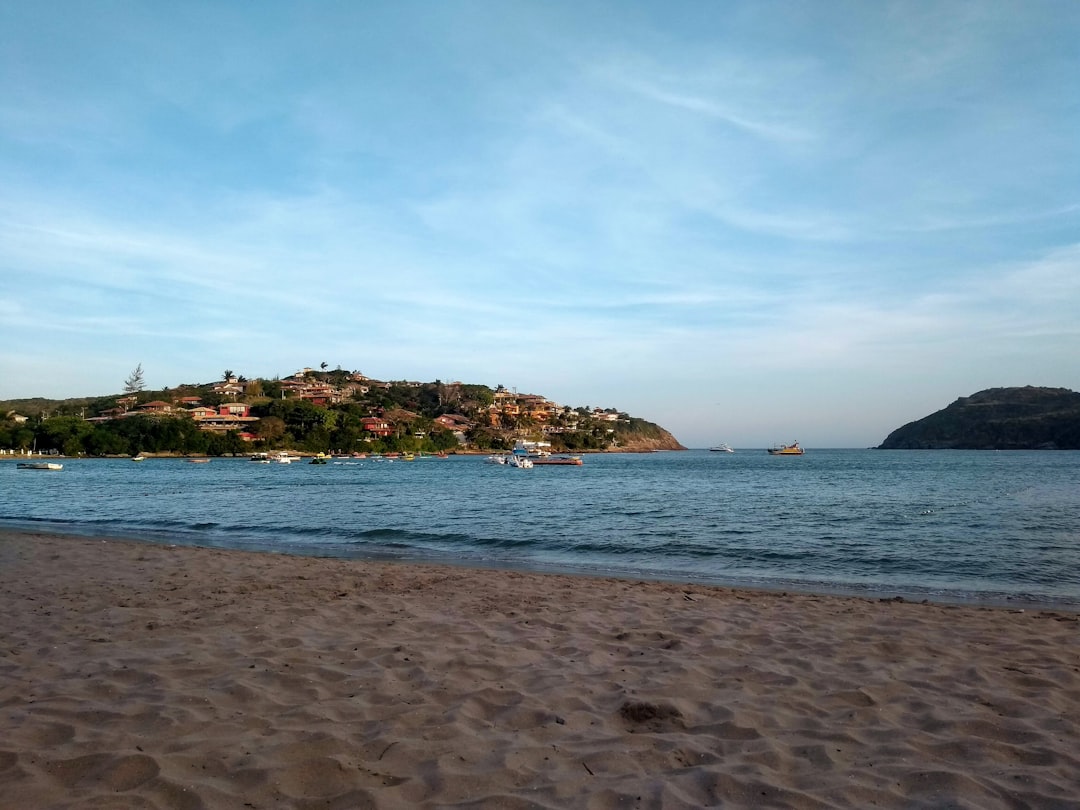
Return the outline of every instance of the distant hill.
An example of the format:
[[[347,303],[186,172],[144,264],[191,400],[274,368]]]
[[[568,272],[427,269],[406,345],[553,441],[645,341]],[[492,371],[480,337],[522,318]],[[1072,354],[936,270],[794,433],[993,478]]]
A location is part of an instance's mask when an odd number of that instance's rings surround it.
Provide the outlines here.
[[[447,451],[484,452],[510,450],[517,439],[544,440],[557,452],[642,452],[686,449],[663,427],[614,409],[561,406],[539,395],[476,384],[377,380],[338,368],[333,371],[306,369],[284,379],[247,379],[228,372],[217,382],[180,385],[176,388],[60,400],[39,397],[0,401],[0,449],[58,450],[68,455],[132,455],[136,453],[197,453],[213,455],[282,448],[315,452],[426,452]]]
[[[1029,387],[992,388],[957,400],[942,410],[894,430],[881,445],[880,449],[1080,449],[1080,394],[1067,389]]]

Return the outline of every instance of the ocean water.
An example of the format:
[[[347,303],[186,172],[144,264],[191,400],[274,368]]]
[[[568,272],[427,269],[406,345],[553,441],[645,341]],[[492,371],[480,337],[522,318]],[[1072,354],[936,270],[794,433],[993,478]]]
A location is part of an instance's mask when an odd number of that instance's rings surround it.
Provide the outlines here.
[[[802,457],[774,457],[758,450],[584,456],[583,466],[518,469],[485,463],[482,457],[278,465],[223,458],[196,465],[177,459],[121,460],[65,459],[63,472],[17,470],[14,462],[0,462],[0,526],[83,535],[139,538],[148,541],[334,557],[421,560],[510,569],[574,572],[687,582],[945,601],[1080,607],[1080,452],[810,450]]]

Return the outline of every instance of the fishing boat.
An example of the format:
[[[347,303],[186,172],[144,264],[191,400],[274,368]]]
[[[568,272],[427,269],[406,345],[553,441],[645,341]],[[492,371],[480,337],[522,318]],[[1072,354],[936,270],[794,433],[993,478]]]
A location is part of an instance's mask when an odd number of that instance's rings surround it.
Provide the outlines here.
[[[778,445],[767,449],[767,452],[771,455],[802,455],[804,451],[797,441],[789,445]]]
[[[708,448],[712,452],[717,452],[734,453],[735,451],[728,444],[724,443],[720,443],[719,445]]]
[[[55,471],[62,470],[64,466],[60,463],[50,462],[22,462],[17,465],[17,469],[44,470],[50,470]]]

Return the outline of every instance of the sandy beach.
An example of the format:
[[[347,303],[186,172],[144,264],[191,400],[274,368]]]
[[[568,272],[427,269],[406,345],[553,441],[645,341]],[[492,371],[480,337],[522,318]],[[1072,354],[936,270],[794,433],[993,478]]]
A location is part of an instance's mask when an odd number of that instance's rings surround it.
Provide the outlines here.
[[[963,607],[406,564],[345,561],[0,532],[0,805],[5,808],[577,808],[773,807],[778,808],[1075,808],[1080,806],[1080,624],[1074,614],[1051,611]]]

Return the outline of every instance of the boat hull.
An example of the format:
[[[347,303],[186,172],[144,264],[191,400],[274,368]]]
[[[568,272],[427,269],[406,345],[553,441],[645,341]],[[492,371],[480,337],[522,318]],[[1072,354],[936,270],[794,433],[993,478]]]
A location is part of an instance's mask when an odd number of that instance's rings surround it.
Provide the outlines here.
[[[800,448],[771,448],[766,451],[771,455],[801,455],[805,452]]]

